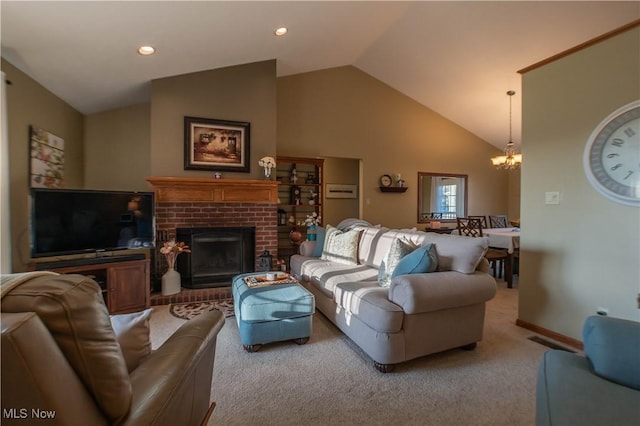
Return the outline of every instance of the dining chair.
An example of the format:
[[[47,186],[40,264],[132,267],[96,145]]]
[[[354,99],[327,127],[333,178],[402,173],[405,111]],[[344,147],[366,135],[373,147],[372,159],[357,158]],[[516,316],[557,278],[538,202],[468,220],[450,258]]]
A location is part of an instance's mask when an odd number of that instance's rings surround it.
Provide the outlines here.
[[[483,237],[482,230],[483,228],[481,219],[477,218],[469,217],[457,217],[457,228],[459,232],[459,235],[474,237]]]
[[[457,219],[458,231],[459,235],[474,237],[483,237],[483,228],[482,224],[484,216],[476,217],[469,216],[465,218],[459,217]],[[494,274],[494,277],[501,278],[504,276],[505,261],[508,257],[508,252],[504,249],[498,249],[489,247],[485,256],[485,257],[489,262]]]
[[[484,216],[476,215],[478,216],[470,215],[469,214],[468,218],[481,220],[480,221],[483,229],[484,229],[488,228],[487,224],[487,220],[486,216]]]
[[[492,229],[493,228],[505,228],[509,227],[509,222],[507,218],[507,215],[489,215],[489,223]]]

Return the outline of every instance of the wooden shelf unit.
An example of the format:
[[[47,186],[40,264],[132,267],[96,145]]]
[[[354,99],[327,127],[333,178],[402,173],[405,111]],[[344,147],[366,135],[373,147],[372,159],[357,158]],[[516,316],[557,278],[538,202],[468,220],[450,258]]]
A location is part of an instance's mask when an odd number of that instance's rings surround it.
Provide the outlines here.
[[[293,243],[289,238],[289,234],[294,228],[302,233],[302,242],[307,238],[306,231],[305,219],[314,212],[319,216],[323,217],[323,177],[324,159],[280,156],[276,158],[276,179],[279,183],[278,188],[278,257],[285,259],[289,271],[289,257],[298,252],[298,245]],[[300,203],[296,204],[293,191],[296,187],[300,192]],[[294,166],[297,172],[297,182],[292,182],[291,176]],[[309,204],[310,192],[316,193],[314,204]],[[281,220],[283,214],[285,219],[283,224]]]
[[[48,268],[48,270],[64,274],[79,274],[87,276],[96,281],[101,288],[104,299],[110,314],[117,314],[141,311],[150,307],[150,259],[142,259],[103,263],[96,263],[84,265]]]

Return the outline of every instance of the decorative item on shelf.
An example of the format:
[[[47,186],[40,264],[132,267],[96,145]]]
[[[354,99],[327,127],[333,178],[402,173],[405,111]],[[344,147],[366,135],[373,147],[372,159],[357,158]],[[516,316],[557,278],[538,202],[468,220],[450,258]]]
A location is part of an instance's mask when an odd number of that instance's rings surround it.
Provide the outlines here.
[[[278,209],[277,211],[278,221],[278,225],[281,226],[285,225],[287,224],[287,220],[286,211],[282,209]]]
[[[181,284],[180,276],[179,272],[175,270],[176,260],[179,254],[183,253],[190,253],[191,251],[184,242],[177,242],[173,239],[163,243],[163,247],[160,248],[160,253],[164,255],[168,266],[168,269],[161,278],[162,294],[164,296],[175,294],[180,292]]]
[[[222,173],[220,172],[216,172],[213,174],[214,178],[215,179],[222,179]]]
[[[318,194],[313,190],[315,189],[310,189],[309,192],[309,197],[308,204],[311,205],[315,205],[316,203],[316,198]]]
[[[290,190],[290,196],[291,204],[296,205],[301,205],[302,203],[301,188],[298,186],[292,186]]]
[[[510,90],[506,93],[509,97],[509,140],[507,144],[503,155],[491,158],[491,162],[497,169],[504,170],[512,170],[520,168],[522,161],[522,154],[517,152],[512,141],[512,97],[517,92]]]
[[[272,256],[267,249],[259,256],[258,269],[260,271],[271,271],[272,269]]]
[[[402,180],[400,174],[396,174],[396,186],[393,185],[393,181],[390,175],[385,174],[380,177],[380,184],[379,188],[381,192],[404,192],[408,189],[404,184],[404,180]]]
[[[276,166],[276,162],[274,158],[269,156],[264,156],[266,157],[261,158],[258,163],[259,165],[260,166],[264,168],[264,173],[265,179],[269,179],[271,175],[271,170]]]
[[[302,239],[302,233],[299,231],[295,227],[289,232],[289,237],[291,241],[294,245],[299,245]]]
[[[290,175],[290,182],[294,184],[296,184],[298,179],[296,165],[294,164],[296,163],[292,164],[292,167]]]
[[[288,220],[288,223],[293,226],[295,226],[295,217],[292,215],[291,215]]]
[[[286,262],[284,258],[280,258],[278,261],[278,266],[281,271],[285,272],[287,271],[287,267]]]
[[[315,179],[315,175],[313,174],[308,174],[305,181],[306,184],[314,184],[316,183]]]
[[[381,192],[388,192],[403,193],[408,189],[400,173],[395,173],[395,185],[392,179],[389,175],[385,175],[381,176],[380,181],[380,186],[379,188]]]
[[[380,177],[380,187],[391,187],[392,183],[392,179],[390,175],[386,174],[385,174]]]
[[[321,218],[315,211],[307,216],[304,223],[307,227],[307,241],[316,241],[316,235],[317,227],[321,222]]]

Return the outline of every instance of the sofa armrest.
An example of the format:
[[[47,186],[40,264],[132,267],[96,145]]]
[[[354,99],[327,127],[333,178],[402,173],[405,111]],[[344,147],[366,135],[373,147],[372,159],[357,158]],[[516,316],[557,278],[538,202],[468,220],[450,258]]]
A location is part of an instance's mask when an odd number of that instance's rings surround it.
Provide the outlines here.
[[[434,311],[486,302],[494,297],[496,293],[496,283],[494,278],[489,274],[477,271],[471,274],[465,274],[453,271],[417,274],[399,275],[392,280],[389,290],[389,300],[402,307],[405,313],[412,314]]]
[[[640,391],[640,323],[633,321],[609,317],[591,316],[586,319],[583,329],[584,351],[587,358],[590,362],[595,373],[606,379]]]
[[[597,376],[591,369],[588,360],[584,357],[561,350],[552,350],[545,352],[539,366],[536,390],[536,425],[620,425],[637,423],[640,403],[640,392],[614,383]]]
[[[201,423],[207,412],[210,402],[210,393],[217,335],[225,321],[223,314],[218,309],[203,313],[182,325],[162,346],[145,358],[141,365],[130,374],[133,392],[131,410],[123,424],[129,425],[175,424],[196,425]]]
[[[316,241],[312,241],[306,240],[300,244],[299,249],[299,254],[303,256],[308,256],[308,257],[312,256],[315,249]]]

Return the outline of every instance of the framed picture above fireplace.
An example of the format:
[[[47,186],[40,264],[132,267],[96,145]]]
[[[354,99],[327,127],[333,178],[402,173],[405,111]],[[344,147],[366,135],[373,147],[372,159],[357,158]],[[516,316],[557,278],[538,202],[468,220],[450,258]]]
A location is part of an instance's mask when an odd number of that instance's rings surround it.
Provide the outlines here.
[[[250,172],[250,123],[193,117],[184,117],[184,166],[185,170],[200,170],[219,171]]]

